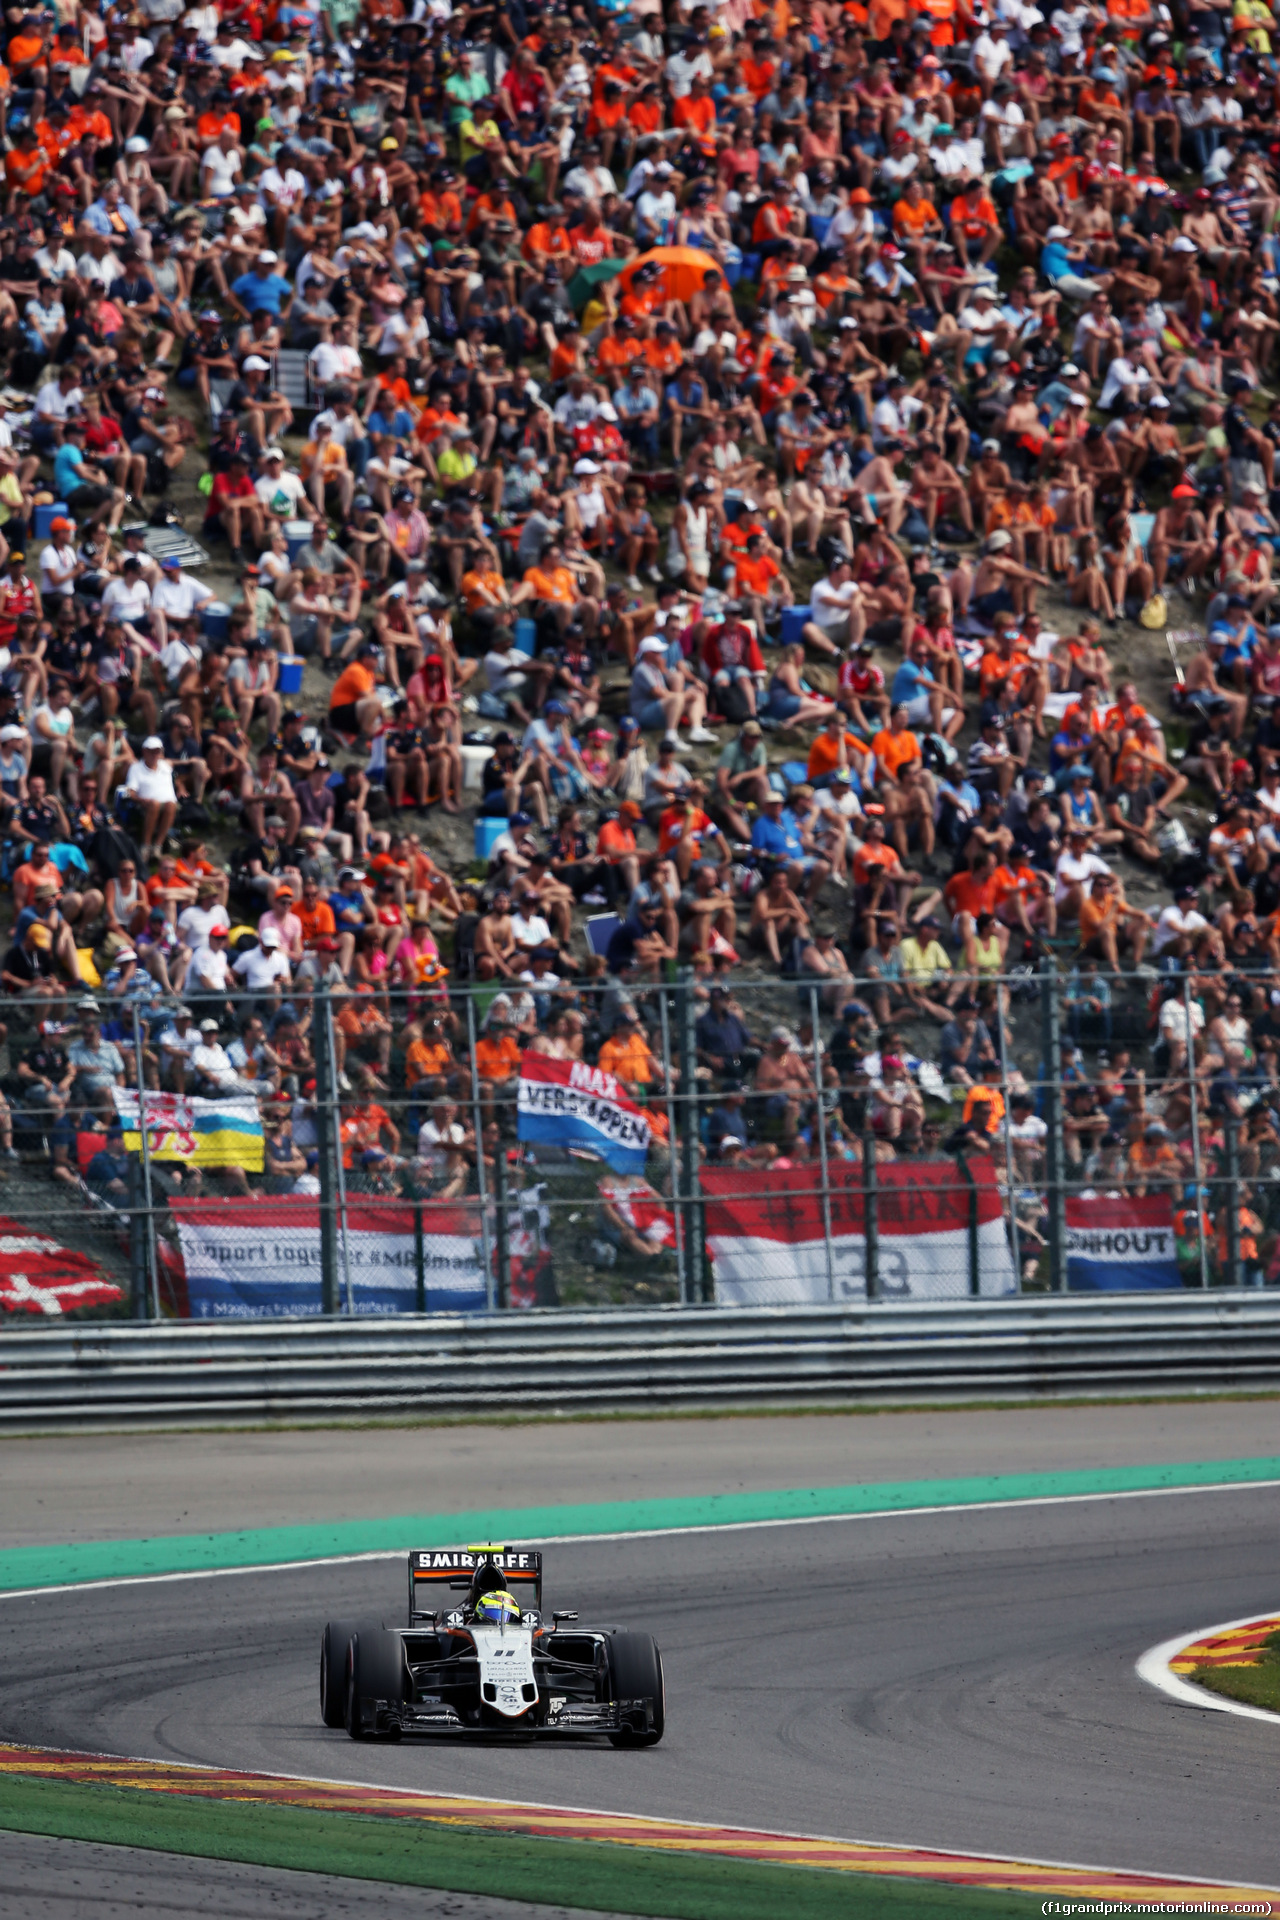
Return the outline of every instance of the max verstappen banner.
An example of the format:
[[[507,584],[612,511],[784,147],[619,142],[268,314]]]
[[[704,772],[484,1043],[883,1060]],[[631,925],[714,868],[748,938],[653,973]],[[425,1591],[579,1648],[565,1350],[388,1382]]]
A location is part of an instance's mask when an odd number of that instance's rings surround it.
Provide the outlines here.
[[[866,1297],[865,1222],[861,1165],[837,1161],[830,1168],[831,1272],[829,1276],[819,1169],[816,1165],[769,1172],[705,1169],[701,1179],[706,1202],[706,1239],[713,1266],[717,1302],[731,1306],[815,1304]],[[878,1167],[879,1290],[882,1298],[903,1300],[963,1297],[969,1293],[971,1207],[976,1206],[980,1287],[984,1297],[1016,1292],[1015,1275],[993,1166],[975,1157],[969,1164],[973,1189],[955,1162],[886,1164]]]
[[[651,1132],[649,1119],[612,1074],[578,1061],[562,1060],[527,1049],[522,1057],[518,1094],[518,1138],[523,1141],[589,1149],[619,1173],[643,1173]]]
[[[316,1200],[288,1198],[258,1201],[170,1203],[169,1212],[178,1225],[191,1318],[263,1318],[322,1313],[320,1214]],[[413,1206],[358,1197],[347,1205],[345,1243],[340,1223],[336,1240],[340,1305],[344,1310],[348,1272],[353,1309],[358,1315],[416,1311],[416,1279]],[[485,1309],[487,1298],[478,1207],[464,1203],[427,1202],[422,1205],[427,1310],[469,1312]]]
[[[261,1172],[264,1164],[264,1135],[257,1101],[254,1096],[229,1094],[212,1100],[150,1091],[145,1095],[149,1154],[152,1160],[184,1162],[203,1167],[237,1166],[248,1172]],[[138,1092],[114,1087],[113,1096],[127,1151],[141,1152]]]
[[[1176,1240],[1171,1199],[1166,1195],[1132,1198],[1085,1197],[1069,1196],[1065,1202],[1068,1286],[1070,1290],[1113,1291],[1178,1289],[1182,1285],[1176,1258]]]
[[[109,1279],[92,1259],[62,1247],[56,1240],[35,1232],[16,1219],[0,1214],[0,1311],[11,1313],[24,1312],[56,1317],[76,1308],[116,1304],[125,1300],[123,1290]]]

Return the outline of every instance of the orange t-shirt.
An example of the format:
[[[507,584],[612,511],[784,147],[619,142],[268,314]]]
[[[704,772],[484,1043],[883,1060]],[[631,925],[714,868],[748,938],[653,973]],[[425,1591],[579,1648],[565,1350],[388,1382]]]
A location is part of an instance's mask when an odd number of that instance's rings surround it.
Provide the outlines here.
[[[431,1044],[423,1040],[416,1040],[407,1048],[405,1056],[405,1074],[407,1087],[411,1088],[424,1078],[447,1075],[453,1066],[453,1057],[449,1046],[443,1042]]]
[[[503,575],[494,568],[478,568],[465,573],[460,586],[470,614],[492,603],[485,597],[486,591],[501,600],[504,587]]]
[[[811,784],[830,775],[838,766],[840,742],[823,731],[817,735],[811,745],[806,768],[807,779]],[[844,736],[847,760],[851,767],[861,764],[864,757],[861,744],[853,734],[846,732]]]
[[[601,342],[596,355],[597,366],[603,371],[613,367],[623,370],[639,355],[644,353],[643,343],[631,336],[621,337],[610,334]]]
[[[658,851],[660,855],[667,855],[683,841],[691,840],[695,842],[713,826],[710,817],[700,809],[693,809],[691,818],[684,807],[680,806],[663,813],[660,820],[659,829]]]
[[[896,734],[886,727],[875,735],[871,744],[873,753],[880,764],[887,772],[895,777],[901,768],[921,758],[919,741],[913,732],[906,728]]]
[[[376,685],[376,678],[371,669],[357,661],[352,661],[339,676],[332,690],[330,704],[330,711],[343,706],[355,704],[373,692]]]
[[[771,556],[764,554],[753,559],[745,555],[735,558],[734,563],[736,588],[762,596],[768,594],[771,582],[780,575],[781,569]]]
[[[498,1040],[486,1033],[475,1042],[474,1057],[477,1073],[483,1078],[495,1081],[510,1079],[518,1075],[520,1064],[520,1050],[516,1041],[510,1034],[505,1034]]]
[[[853,872],[856,884],[866,886],[874,870],[880,867],[891,872],[898,866],[896,850],[885,842],[863,842],[854,855]]]
[[[526,260],[532,261],[535,253],[540,253],[549,258],[562,258],[570,252],[568,232],[562,225],[553,226],[544,220],[532,226],[525,235],[522,244],[522,251]]]
[[[462,222],[462,208],[459,196],[450,189],[440,193],[424,192],[419,199],[419,205],[425,227],[435,229],[458,229]]]
[[[569,606],[574,605],[576,589],[572,573],[567,567],[562,566],[548,571],[538,567],[529,568],[523,577],[524,583],[533,586],[537,598]]]
[[[323,937],[333,937],[336,933],[336,923],[333,911],[326,900],[319,899],[309,908],[304,901],[294,905],[294,912],[302,926],[304,948],[312,949],[317,940]]]
[[[597,836],[596,853],[614,862],[636,852],[637,844],[633,830],[621,820],[604,821]]]
[[[976,918],[981,913],[994,912],[999,893],[995,870],[983,881],[979,882],[970,871],[953,875],[944,888],[944,897],[953,915],[966,913]]]
[[[937,210],[932,203],[923,198],[914,206],[904,198],[895,204],[892,215],[894,230],[900,233],[904,232],[913,235],[920,235],[928,224],[939,221]]]
[[[655,1078],[652,1055],[647,1042],[639,1032],[633,1032],[625,1037],[607,1039],[599,1050],[598,1063],[602,1071],[613,1074],[625,1083],[646,1084]]]
[[[656,339],[652,339],[644,344],[644,354],[649,365],[660,378],[674,378],[683,360],[683,352],[678,343],[673,341],[665,346]]]
[[[672,111],[672,122],[675,127],[690,127],[700,136],[705,137],[716,122],[716,105],[708,94],[696,99],[691,94],[674,100]]]

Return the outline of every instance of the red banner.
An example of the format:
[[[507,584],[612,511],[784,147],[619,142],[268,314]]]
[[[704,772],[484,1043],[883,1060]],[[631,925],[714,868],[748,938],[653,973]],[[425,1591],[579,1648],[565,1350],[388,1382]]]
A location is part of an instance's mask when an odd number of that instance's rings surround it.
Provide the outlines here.
[[[51,1238],[31,1231],[23,1222],[0,1214],[0,1310],[11,1313],[25,1312],[57,1317],[73,1309],[119,1303],[125,1299],[124,1291],[104,1274],[100,1267],[86,1256],[70,1251]]]

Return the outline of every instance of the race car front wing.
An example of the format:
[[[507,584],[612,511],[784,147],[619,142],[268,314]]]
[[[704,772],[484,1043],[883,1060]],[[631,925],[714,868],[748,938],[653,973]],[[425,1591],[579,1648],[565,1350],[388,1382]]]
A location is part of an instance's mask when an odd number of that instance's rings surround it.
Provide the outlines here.
[[[428,1699],[399,1703],[379,1701],[373,1705],[373,1723],[365,1729],[378,1735],[447,1733],[454,1730],[474,1734],[479,1731],[543,1737],[620,1732],[647,1733],[655,1728],[654,1702],[650,1699],[597,1702],[562,1699],[554,1695],[548,1700],[546,1714],[536,1719],[527,1716],[499,1725],[484,1722],[479,1729],[475,1720],[465,1719],[451,1703]]]

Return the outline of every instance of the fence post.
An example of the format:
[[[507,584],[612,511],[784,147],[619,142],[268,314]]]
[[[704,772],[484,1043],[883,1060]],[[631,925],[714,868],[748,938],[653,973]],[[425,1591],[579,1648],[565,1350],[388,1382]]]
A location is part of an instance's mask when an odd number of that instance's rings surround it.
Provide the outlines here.
[[[318,1156],[321,1290],[322,1314],[335,1315],[340,1311],[337,1242],[337,1190],[334,1169],[335,1156],[336,1074],[331,1046],[328,986],[322,983],[317,987],[313,1019],[316,1068],[316,1098],[314,1106]]]
[[[817,1109],[821,1178],[821,1191],[826,1272],[829,1303],[835,1300],[835,1277],[827,1137],[823,1091],[821,1040],[819,1026],[819,993],[816,984],[810,986],[810,1014],[813,1039],[813,1071],[817,1097]]]
[[[1011,1131],[1012,1121],[1010,1097],[1005,1019],[1001,1017],[998,1022],[998,1031],[1002,1097],[1004,1104],[1004,1134],[1009,1238],[1014,1262],[1018,1290],[1022,1291],[1022,1264],[1016,1207],[1018,1172]],[[997,1004],[1003,1014],[1002,1002],[998,999]]]
[[[143,1050],[138,1006],[135,1001],[132,1010],[132,1032],[137,1084],[142,1182],[141,1203],[144,1210],[142,1243],[143,1271],[142,1277],[148,1302],[148,1317],[160,1318],[158,1278],[149,1140],[146,1113],[146,1095]]]
[[[496,1236],[496,1299],[499,1309],[510,1308],[510,1264],[508,1198],[508,1168],[506,1146],[500,1141],[495,1155],[494,1172],[494,1185]]]
[[[704,1273],[702,1214],[699,1192],[698,1116],[696,1068],[696,1005],[693,971],[685,968],[681,974],[679,988],[681,1081],[685,1111],[682,1141],[683,1175],[686,1215],[685,1254],[685,1304],[698,1305],[702,1297]]]
[[[677,1114],[670,1033],[669,1000],[670,986],[665,982],[658,988],[658,994],[666,1101],[669,1169],[676,1242],[677,1285],[679,1298],[683,1303],[687,1298],[687,1247],[679,1176]]]
[[[1196,1227],[1198,1240],[1200,1288],[1207,1289],[1209,1284],[1206,1224],[1208,1212],[1200,1145],[1195,1047],[1192,1017],[1191,979],[1188,971],[1184,976],[1184,1004],[1194,1172],[1196,1200]]]
[[[1240,1207],[1239,1178],[1238,1123],[1228,1114],[1225,1124],[1227,1191],[1226,1199],[1228,1208],[1226,1246],[1227,1285],[1238,1289],[1243,1283],[1241,1272],[1239,1218]]]
[[[416,1312],[423,1315],[426,1310],[426,1282],[423,1210],[421,1200],[415,1202],[413,1213],[414,1254],[416,1298]]]
[[[977,1186],[965,1155],[961,1152],[956,1152],[957,1165],[968,1188],[967,1231],[968,1257],[968,1288],[970,1296],[977,1297],[981,1294],[980,1267],[980,1253]]]
[[[878,1198],[878,1177],[875,1150],[875,1137],[868,1108],[864,1113],[862,1132],[862,1152],[866,1296],[869,1302],[880,1298]]]
[[[482,1256],[484,1266],[487,1310],[493,1312],[495,1305],[495,1285],[489,1227],[487,1185],[484,1154],[483,1119],[475,1057],[477,1035],[473,989],[467,988],[467,1019],[473,1120],[477,1155],[477,1181],[480,1212]],[[501,1127],[499,1122],[499,1147],[501,1143]]]
[[[147,1275],[147,1223],[144,1204],[142,1167],[139,1158],[129,1156],[128,1168],[129,1248],[131,1312],[133,1319],[144,1320],[150,1317],[150,1292]]]
[[[1045,1092],[1046,1146],[1046,1168],[1048,1189],[1050,1290],[1065,1291],[1067,1282],[1064,1191],[1065,1161],[1062,1122],[1061,1055],[1058,980],[1051,963],[1047,959],[1042,961],[1041,980],[1042,1034],[1044,1049],[1042,1064],[1042,1084]]]

